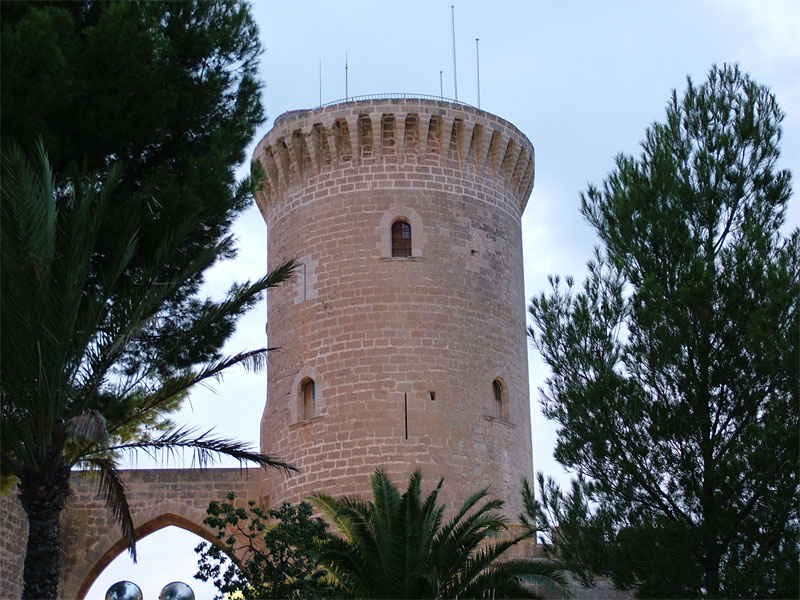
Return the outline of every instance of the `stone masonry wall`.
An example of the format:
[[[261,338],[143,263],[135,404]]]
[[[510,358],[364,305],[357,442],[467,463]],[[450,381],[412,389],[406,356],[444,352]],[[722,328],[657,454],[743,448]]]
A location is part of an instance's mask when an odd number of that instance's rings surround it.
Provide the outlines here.
[[[211,541],[214,534],[203,525],[208,504],[213,500],[221,500],[232,490],[240,500],[258,499],[256,488],[261,475],[258,469],[162,469],[121,471],[137,535],[140,538],[169,525],[179,526]],[[103,500],[97,494],[97,481],[92,477],[76,472],[71,479],[72,492],[62,515],[62,558],[59,597],[65,599],[83,598],[96,578],[110,562],[126,549],[119,526],[107,509]],[[0,524],[2,531],[0,538],[0,598],[20,597],[22,592],[22,571],[27,535],[27,519],[15,495],[0,499]]]
[[[22,593],[22,576],[26,543],[28,534],[27,517],[15,493],[0,498],[0,598],[20,598]]]
[[[230,490],[242,499],[257,499],[256,485],[260,476],[258,469],[234,469],[162,469],[121,471],[138,537],[142,537],[168,525],[180,526],[209,540],[213,538],[212,533],[202,524],[210,501],[223,499]],[[68,502],[62,527],[63,543],[62,573],[59,591],[62,598],[83,598],[97,575],[118,555],[126,550],[119,526],[108,512],[102,499],[97,497],[97,484],[92,478],[76,474],[72,479],[73,493]]]
[[[292,257],[301,262],[294,283],[269,292],[268,343],[281,349],[270,358],[267,401],[261,428],[262,447],[303,469],[300,475],[287,480],[267,474],[263,492],[275,502],[299,500],[318,489],[333,494],[369,495],[369,476],[382,465],[401,487],[415,468],[422,468],[426,490],[444,476],[444,498],[451,507],[484,485],[506,501],[509,518],[520,512],[520,479],[532,476],[532,466],[520,218],[533,184],[533,146],[512,124],[481,110],[445,102],[418,100],[374,100],[283,114],[254,152],[269,177],[257,200],[268,224],[270,269]],[[412,225],[412,257],[391,258],[389,229],[398,218]],[[314,413],[304,418],[302,387],[309,379],[315,382]],[[499,410],[491,383],[501,381],[504,398]]]

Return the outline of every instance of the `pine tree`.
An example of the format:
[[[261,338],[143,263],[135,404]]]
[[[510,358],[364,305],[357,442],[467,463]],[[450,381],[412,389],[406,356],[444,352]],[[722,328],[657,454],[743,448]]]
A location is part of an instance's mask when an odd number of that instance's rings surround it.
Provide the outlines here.
[[[153,261],[164,238],[172,236],[178,224],[191,220],[197,225],[167,266],[176,276],[209,248],[219,244],[227,235],[235,217],[252,202],[252,181],[236,182],[235,169],[245,160],[245,148],[264,119],[257,76],[258,60],[262,50],[256,25],[245,0],[105,2],[100,0],[21,2],[3,1],[0,64],[2,138],[15,140],[29,154],[35,154],[37,139],[43,139],[55,179],[55,196],[66,199],[73,184],[90,172],[101,183],[114,165],[122,169],[112,200],[105,212],[96,247],[98,257],[113,251],[115,240],[125,235],[128,220],[139,221],[138,252],[121,276],[132,281]],[[144,336],[128,346],[120,363],[133,372],[154,353],[165,357],[160,369],[167,376],[198,362],[219,359],[222,346],[232,333],[238,315],[232,315],[208,328],[189,345],[165,356],[163,343],[170,337]],[[190,328],[200,312],[213,309],[214,303],[198,296],[204,270],[183,281],[164,305],[176,330]],[[235,246],[228,245],[219,260],[235,255]]]
[[[595,574],[609,575],[621,587],[634,587],[645,597],[795,597],[798,591],[798,416],[800,380],[800,316],[800,230],[786,231],[783,215],[792,192],[789,171],[777,169],[782,113],[773,95],[734,66],[713,67],[702,86],[690,81],[681,99],[673,92],[663,121],[648,128],[639,158],[621,155],[601,187],[590,186],[582,196],[582,212],[601,238],[581,291],[570,278],[551,277],[551,291],[533,299],[529,310],[535,324],[530,333],[552,372],[541,393],[545,416],[561,425],[555,454],[558,461],[580,475],[568,494],[540,476],[541,502],[531,508],[559,554],[586,582]]]

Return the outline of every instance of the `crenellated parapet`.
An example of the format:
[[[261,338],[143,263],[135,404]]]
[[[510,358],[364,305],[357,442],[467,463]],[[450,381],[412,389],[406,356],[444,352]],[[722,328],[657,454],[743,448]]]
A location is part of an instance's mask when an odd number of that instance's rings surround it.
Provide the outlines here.
[[[451,102],[425,99],[378,99],[345,102],[315,109],[286,112],[277,118],[273,128],[258,145],[254,154],[266,171],[267,179],[257,200],[265,214],[269,205],[295,190],[307,187],[311,179],[338,170],[356,167],[378,167],[382,169],[395,165],[401,170],[414,170],[418,168],[442,168],[465,180],[483,180],[481,185],[499,186],[516,198],[521,213],[533,188],[534,176],[534,149],[528,138],[506,120],[476,108]]]

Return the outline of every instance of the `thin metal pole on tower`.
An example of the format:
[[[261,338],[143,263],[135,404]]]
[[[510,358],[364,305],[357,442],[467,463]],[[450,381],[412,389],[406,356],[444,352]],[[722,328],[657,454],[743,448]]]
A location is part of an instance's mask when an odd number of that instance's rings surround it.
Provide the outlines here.
[[[451,18],[452,38],[453,54],[454,76],[454,82],[455,100],[458,100],[457,78],[456,59],[456,49],[455,36],[454,13],[454,5],[451,5]]]
[[[321,56],[319,59],[319,104],[321,107],[322,103],[322,69]]]
[[[440,97],[443,98],[443,72],[444,71],[440,70]]]
[[[347,54],[346,52],[345,69],[345,75],[346,91],[345,99],[346,101],[349,97],[349,93],[348,70],[348,65]]]
[[[408,418],[407,397],[407,393],[404,393],[404,405],[405,427],[405,439],[408,439]]]
[[[479,55],[479,38],[476,38],[476,57],[477,79],[477,107],[479,108],[481,107],[480,96],[480,78]]]

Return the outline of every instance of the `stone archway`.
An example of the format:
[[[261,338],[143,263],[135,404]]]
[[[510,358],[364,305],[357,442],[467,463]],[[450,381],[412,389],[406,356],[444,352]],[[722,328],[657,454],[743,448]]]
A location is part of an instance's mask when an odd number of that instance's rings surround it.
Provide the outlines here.
[[[212,500],[222,500],[228,492],[234,492],[238,498],[258,499],[258,486],[261,473],[259,469],[170,469],[130,470],[121,472],[137,536],[141,537],[165,527],[172,525],[185,529],[209,541],[214,541],[212,532],[202,524],[208,505]],[[67,504],[62,523],[62,566],[59,598],[83,598],[96,578],[115,557],[125,550],[119,527],[107,510],[102,499],[97,497],[96,481],[88,475],[76,473],[71,480],[73,492]]]
[[[172,513],[165,513],[135,528],[136,539],[141,539],[150,534],[169,526],[175,526],[187,530],[212,543],[217,543],[214,534],[207,528],[179,515]],[[81,583],[75,596],[79,600],[83,600],[96,579],[115,558],[127,550],[127,545],[124,539],[118,537],[117,541],[108,548],[87,571]]]

